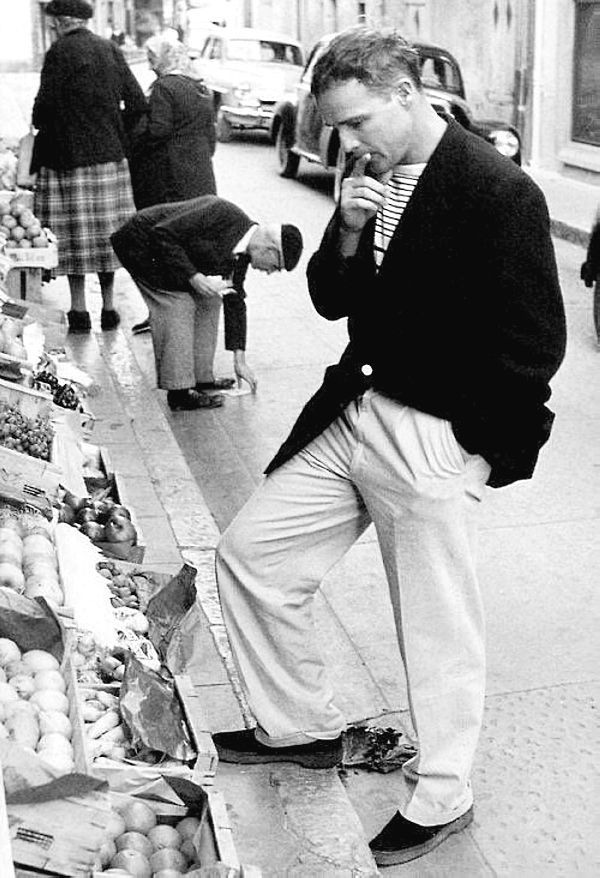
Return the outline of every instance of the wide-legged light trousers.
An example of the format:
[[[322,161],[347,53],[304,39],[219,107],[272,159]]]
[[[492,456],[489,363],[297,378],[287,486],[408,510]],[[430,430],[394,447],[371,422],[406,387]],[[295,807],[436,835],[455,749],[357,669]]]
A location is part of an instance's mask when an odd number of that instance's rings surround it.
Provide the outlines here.
[[[490,469],[484,458],[466,453],[456,441],[450,423],[415,410],[369,390],[313,442],[264,481],[223,535],[217,551],[217,575],[224,618],[238,669],[259,726],[256,734],[265,745],[280,746],[336,737],[345,727],[318,648],[312,616],[312,600],[326,574],[373,521],[383,558],[407,682],[411,718],[418,737],[419,754],[404,765],[398,807],[406,818],[426,826],[450,822],[472,805],[470,774],[482,719],[485,683],[484,622],[475,566],[477,513]]]
[[[218,337],[219,321],[222,302],[221,298],[196,295],[186,291],[170,291],[149,286],[138,278],[134,279],[149,310],[158,387],[167,390],[193,389],[197,383],[210,382],[214,379],[213,366]]]

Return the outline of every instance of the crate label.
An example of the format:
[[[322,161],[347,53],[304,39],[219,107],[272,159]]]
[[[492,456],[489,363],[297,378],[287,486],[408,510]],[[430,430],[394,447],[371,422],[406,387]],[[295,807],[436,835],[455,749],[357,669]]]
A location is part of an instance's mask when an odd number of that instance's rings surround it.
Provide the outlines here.
[[[29,309],[29,307],[13,301],[6,301],[1,305],[0,311],[3,315],[17,319],[23,319],[26,315]]]

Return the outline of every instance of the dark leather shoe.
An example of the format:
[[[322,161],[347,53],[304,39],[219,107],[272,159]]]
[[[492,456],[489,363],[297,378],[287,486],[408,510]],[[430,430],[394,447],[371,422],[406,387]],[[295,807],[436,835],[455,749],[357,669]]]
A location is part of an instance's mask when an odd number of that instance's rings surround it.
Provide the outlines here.
[[[199,393],[192,389],[184,390],[171,390],[167,392],[167,400],[169,407],[172,411],[190,411],[202,409],[219,407],[223,405],[224,399],[222,395],[214,394]]]
[[[112,309],[102,309],[101,314],[101,330],[114,330],[120,323],[120,316],[116,310]]]
[[[211,382],[199,382],[195,385],[195,389],[200,392],[204,391],[225,390],[231,389],[235,384],[235,379],[225,377],[215,379]]]
[[[473,821],[473,806],[467,812],[449,823],[435,826],[424,826],[411,822],[398,813],[392,819],[370,843],[370,849],[378,866],[389,866],[404,863],[420,857],[432,850],[440,844],[449,836],[466,828]]]
[[[321,769],[331,768],[341,763],[343,754],[342,739],[341,735],[333,740],[319,740],[306,744],[284,747],[268,747],[257,741],[253,729],[233,732],[226,732],[213,735],[213,739],[220,760],[224,762],[243,764],[258,764],[276,762],[290,762],[302,765],[306,768]]]
[[[131,331],[134,335],[145,333],[151,331],[150,321],[148,317],[146,319],[132,326]]]
[[[69,333],[91,333],[91,321],[89,312],[87,310],[81,311],[70,310],[67,314]]]

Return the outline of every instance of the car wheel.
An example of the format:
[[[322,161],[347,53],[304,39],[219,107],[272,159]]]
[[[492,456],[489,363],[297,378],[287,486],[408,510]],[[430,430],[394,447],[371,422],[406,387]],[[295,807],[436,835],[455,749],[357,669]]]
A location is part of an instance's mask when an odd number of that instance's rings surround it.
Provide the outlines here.
[[[217,117],[217,138],[219,142],[226,143],[231,141],[233,134],[233,129],[230,121],[220,112]]]
[[[276,149],[279,166],[279,171],[281,176],[287,178],[295,178],[299,167],[300,157],[291,151],[289,139],[285,131],[285,127],[282,123],[278,129],[276,139]]]

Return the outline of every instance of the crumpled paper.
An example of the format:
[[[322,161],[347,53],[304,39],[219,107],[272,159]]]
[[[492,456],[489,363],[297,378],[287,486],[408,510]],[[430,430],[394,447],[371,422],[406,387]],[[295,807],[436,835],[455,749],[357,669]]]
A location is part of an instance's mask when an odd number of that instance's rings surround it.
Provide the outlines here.
[[[9,588],[0,587],[0,637],[8,638],[17,643],[22,652],[40,648],[50,653],[60,662],[64,655],[63,630],[57,618],[43,598],[32,599],[20,594]]]
[[[382,773],[387,773],[399,769],[406,762],[415,755],[417,751],[414,743],[405,733],[400,730],[389,727],[385,728],[357,724],[349,727],[346,731],[344,737],[344,752],[343,763],[344,767],[361,768]]]
[[[166,677],[166,669],[159,673],[149,668],[130,655],[127,661],[121,688],[119,706],[123,720],[128,729],[132,745],[135,749],[163,753],[182,762],[191,762],[197,755],[191,743],[187,728],[175,690],[173,679]]]

